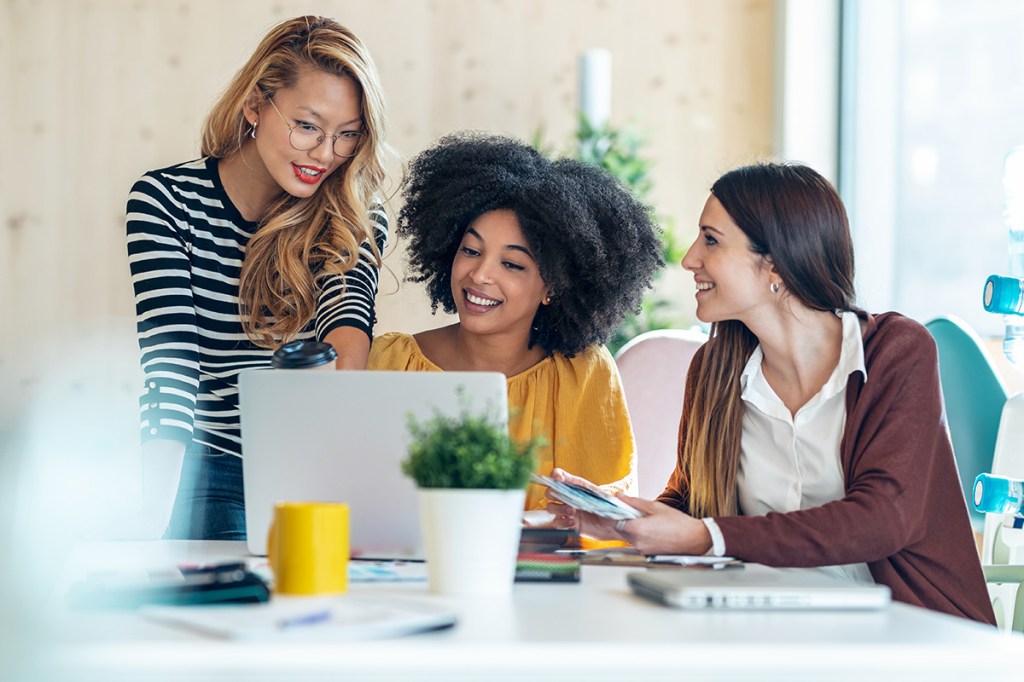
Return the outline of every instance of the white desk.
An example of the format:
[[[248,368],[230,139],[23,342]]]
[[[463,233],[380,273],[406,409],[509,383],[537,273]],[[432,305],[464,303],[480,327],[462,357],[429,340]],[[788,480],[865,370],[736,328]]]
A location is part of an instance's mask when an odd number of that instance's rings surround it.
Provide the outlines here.
[[[386,640],[355,642],[224,642],[151,623],[131,613],[60,613],[42,649],[32,653],[32,679],[133,681],[157,679],[275,680],[322,679],[448,680],[575,679],[600,680],[721,679],[843,680],[848,679],[1008,679],[1024,659],[1024,638],[1001,635],[992,628],[897,603],[880,612],[684,612],[665,608],[630,594],[622,567],[587,566],[579,584],[517,584],[509,600],[451,600],[461,618],[454,629]],[[205,562],[235,558],[245,553],[242,543],[161,542],[153,543],[107,543],[77,548],[72,565],[165,568],[181,562]],[[427,596],[425,584],[352,584],[351,592]]]

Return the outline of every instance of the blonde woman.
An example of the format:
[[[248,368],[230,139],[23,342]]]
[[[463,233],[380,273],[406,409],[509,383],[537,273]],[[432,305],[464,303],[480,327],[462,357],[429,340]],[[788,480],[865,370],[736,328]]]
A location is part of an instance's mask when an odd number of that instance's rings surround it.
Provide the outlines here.
[[[237,378],[242,369],[267,366],[274,349],[287,341],[316,339],[335,347],[338,369],[364,369],[370,345],[381,252],[387,240],[387,218],[377,200],[384,177],[384,98],[372,56],[353,33],[329,18],[306,16],[282,22],[268,33],[214,106],[204,125],[200,159],[145,174],[133,187],[127,205],[128,254],[136,300],[139,342],[146,384],[141,399],[144,510],[128,535],[179,538],[236,540],[245,539]]]
[[[795,165],[763,164],[731,170],[715,182],[700,218],[699,235],[681,263],[695,278],[698,319],[712,323],[711,339],[694,357],[687,378],[677,466],[658,501],[622,497],[646,515],[642,518],[612,523],[552,502],[561,526],[577,526],[595,538],[627,540],[646,554],[728,554],[747,561],[776,566],[817,567],[853,582],[886,584],[896,600],[987,623],[994,621],[945,424],[935,344],[923,326],[894,312],[871,315],[855,307],[853,248],[845,209],[833,187],[810,167]],[[556,471],[555,476],[586,485],[584,480]]]

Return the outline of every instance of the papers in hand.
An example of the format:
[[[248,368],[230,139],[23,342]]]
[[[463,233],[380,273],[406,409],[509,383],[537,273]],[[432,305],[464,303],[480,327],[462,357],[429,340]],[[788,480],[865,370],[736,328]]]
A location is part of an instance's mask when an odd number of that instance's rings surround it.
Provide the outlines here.
[[[376,597],[347,595],[338,597],[288,598],[277,597],[264,604],[179,607],[146,606],[139,612],[148,619],[219,638],[240,639],[296,638],[306,640],[355,640],[397,636],[452,626],[456,621],[456,614],[448,607],[417,600],[392,597]]]
[[[640,511],[626,504],[617,498],[601,491],[592,490],[573,484],[556,480],[546,476],[531,474],[530,481],[548,487],[556,499],[576,509],[614,520],[627,520],[643,517]]]

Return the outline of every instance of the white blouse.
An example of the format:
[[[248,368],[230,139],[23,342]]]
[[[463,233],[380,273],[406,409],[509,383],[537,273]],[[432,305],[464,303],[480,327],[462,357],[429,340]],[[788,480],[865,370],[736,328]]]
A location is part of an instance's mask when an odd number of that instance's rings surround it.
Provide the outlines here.
[[[745,404],[737,482],[739,507],[742,514],[752,516],[776,512],[783,513],[816,507],[845,496],[845,483],[840,458],[840,445],[846,422],[845,392],[848,378],[854,372],[861,372],[867,381],[861,328],[855,312],[838,313],[842,320],[842,343],[839,361],[824,386],[793,415],[767,382],[762,371],[763,352],[760,346],[755,349],[741,375],[741,398]],[[866,563],[822,568],[824,572],[855,582],[874,583]],[[705,519],[714,542],[713,554],[727,555],[724,539],[713,519]]]

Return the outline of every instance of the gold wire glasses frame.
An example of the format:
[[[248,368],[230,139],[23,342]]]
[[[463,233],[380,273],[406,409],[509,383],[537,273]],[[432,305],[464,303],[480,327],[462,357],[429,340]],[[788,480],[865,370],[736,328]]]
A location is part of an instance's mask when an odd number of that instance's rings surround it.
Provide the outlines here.
[[[296,126],[289,125],[288,121],[274,104],[273,99],[267,99],[289,130],[289,141],[292,147],[299,151],[309,151],[321,145],[325,138],[332,137],[332,149],[334,154],[341,158],[349,158],[355,155],[362,135],[359,131],[343,131],[334,135],[329,135],[319,127],[313,124],[305,122],[299,122]]]

